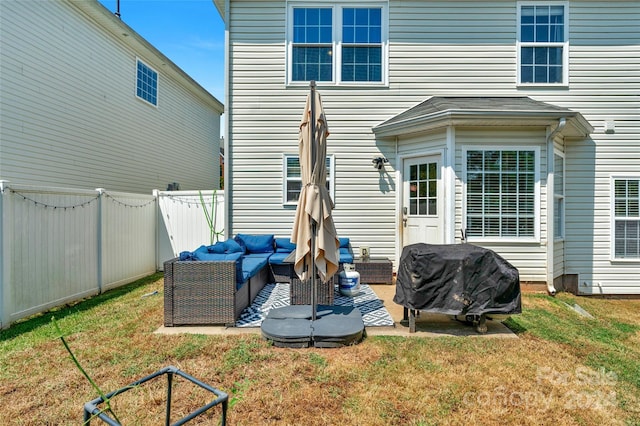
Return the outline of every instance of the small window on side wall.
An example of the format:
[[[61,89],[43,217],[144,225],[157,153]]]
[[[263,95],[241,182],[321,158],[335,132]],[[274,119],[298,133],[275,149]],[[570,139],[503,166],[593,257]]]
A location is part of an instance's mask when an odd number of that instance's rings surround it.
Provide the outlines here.
[[[298,155],[293,155],[285,154],[283,161],[283,175],[284,179],[283,186],[283,204],[288,205],[297,204],[302,187],[301,167]],[[326,186],[333,200],[334,198],[334,155],[330,155],[326,157],[326,165],[327,173]]]
[[[613,244],[613,258],[617,260],[629,260],[640,261],[640,177],[633,178],[614,178],[612,184],[613,198],[613,235],[614,239]]]
[[[139,59],[136,60],[136,96],[150,104],[156,106],[158,105],[158,73],[153,69]]]

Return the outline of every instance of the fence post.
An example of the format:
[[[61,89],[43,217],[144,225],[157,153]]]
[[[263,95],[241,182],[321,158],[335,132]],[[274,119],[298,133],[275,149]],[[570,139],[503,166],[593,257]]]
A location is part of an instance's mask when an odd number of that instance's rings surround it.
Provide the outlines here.
[[[156,223],[155,230],[155,258],[156,272],[162,269],[160,266],[160,247],[159,228],[161,223],[160,218],[160,191],[157,189],[153,189],[152,193],[155,198],[155,219]]]
[[[103,284],[103,195],[106,189],[102,188],[96,188],[98,195],[97,229],[97,275],[97,284],[98,294],[102,294]]]
[[[11,251],[11,247],[10,226],[8,226],[9,218],[9,210],[6,204],[7,190],[9,181],[4,180],[0,180],[0,329],[9,327],[11,313],[9,308],[11,297],[10,261]]]

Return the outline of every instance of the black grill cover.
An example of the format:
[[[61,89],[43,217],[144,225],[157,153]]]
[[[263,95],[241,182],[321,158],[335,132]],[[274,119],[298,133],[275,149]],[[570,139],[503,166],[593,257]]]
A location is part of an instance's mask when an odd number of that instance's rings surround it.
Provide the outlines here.
[[[518,270],[496,253],[490,250],[469,244],[437,245],[420,243],[406,246],[403,250],[398,270],[394,302],[407,308],[451,315],[514,314],[521,313],[521,296]]]

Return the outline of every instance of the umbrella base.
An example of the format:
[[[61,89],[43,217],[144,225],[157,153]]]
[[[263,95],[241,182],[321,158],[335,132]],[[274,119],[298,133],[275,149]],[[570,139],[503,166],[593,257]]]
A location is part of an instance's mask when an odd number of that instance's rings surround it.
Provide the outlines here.
[[[262,336],[278,347],[297,348],[303,348],[311,346],[325,348],[336,348],[360,343],[364,335],[364,323],[360,311],[356,308],[348,306],[339,306],[317,305],[316,320],[312,322],[312,305],[297,305],[295,306],[287,306],[271,310],[261,325]]]

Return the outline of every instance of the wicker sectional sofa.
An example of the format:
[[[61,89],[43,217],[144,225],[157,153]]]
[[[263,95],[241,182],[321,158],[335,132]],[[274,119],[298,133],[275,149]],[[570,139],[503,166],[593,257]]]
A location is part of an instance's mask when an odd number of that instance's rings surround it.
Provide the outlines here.
[[[164,263],[164,326],[225,324],[232,326],[241,313],[249,304],[268,280],[268,271],[265,267],[258,274],[239,286],[236,281],[236,261],[181,261],[177,257]]]
[[[164,263],[164,326],[193,325],[207,325],[222,324],[230,326],[234,325],[242,310],[248,307],[270,278],[268,259],[273,252],[273,236],[247,236],[244,241],[242,233],[233,239],[210,246],[202,246],[193,252],[183,252],[180,257],[169,260]]]
[[[238,234],[235,238],[209,246],[202,246],[193,252],[182,252],[179,257],[164,262],[164,326],[197,325],[222,325],[233,326],[244,309],[249,306],[267,282],[291,282],[291,304],[309,304],[305,282],[298,281],[293,270],[293,264],[281,262],[291,251],[295,250],[295,245],[286,244],[285,238],[276,238],[272,235],[256,235]],[[341,238],[340,263],[353,263],[353,254],[348,238]],[[326,290],[320,290],[320,300],[325,304],[333,304],[333,280],[327,283]]]

